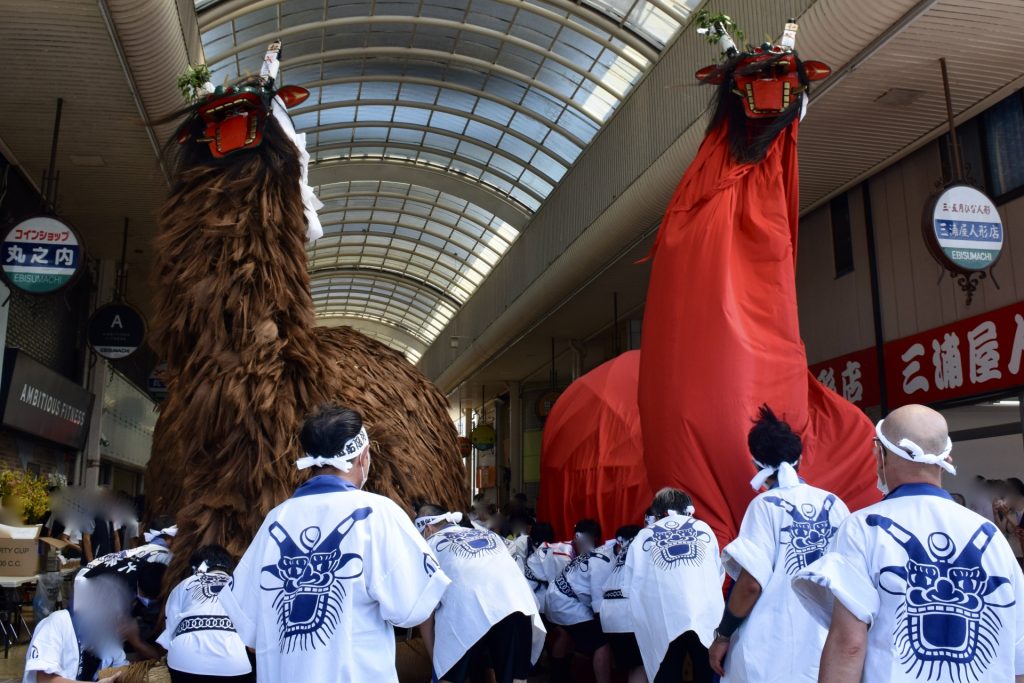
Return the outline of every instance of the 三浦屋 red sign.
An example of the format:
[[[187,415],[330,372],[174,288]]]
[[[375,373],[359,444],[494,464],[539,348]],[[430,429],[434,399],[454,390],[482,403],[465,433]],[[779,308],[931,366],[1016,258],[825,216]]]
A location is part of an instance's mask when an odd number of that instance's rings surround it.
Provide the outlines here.
[[[1024,301],[1001,309],[962,320],[905,338],[886,343],[884,350],[888,404],[890,409],[910,403],[931,403],[1008,389],[1024,385]],[[875,348],[870,348],[810,366],[811,371],[826,386],[862,408],[879,404],[880,396]]]

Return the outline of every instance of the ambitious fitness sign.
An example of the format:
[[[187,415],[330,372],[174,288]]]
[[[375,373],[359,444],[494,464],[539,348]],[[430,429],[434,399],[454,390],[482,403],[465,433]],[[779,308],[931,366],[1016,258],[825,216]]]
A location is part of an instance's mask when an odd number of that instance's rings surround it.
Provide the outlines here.
[[[8,348],[4,356],[2,395],[3,399],[2,425],[72,448],[78,449],[84,446],[95,395],[82,387],[36,361],[20,349]]]

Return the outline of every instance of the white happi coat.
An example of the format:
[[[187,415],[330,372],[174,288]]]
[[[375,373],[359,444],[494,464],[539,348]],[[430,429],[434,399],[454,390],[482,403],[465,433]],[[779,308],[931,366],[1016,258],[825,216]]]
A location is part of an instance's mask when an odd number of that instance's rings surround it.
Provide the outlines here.
[[[610,571],[601,588],[602,598],[600,613],[601,629],[606,633],[634,633],[633,621],[628,598],[623,592],[626,577],[625,566],[628,556],[631,540],[627,540],[616,555]]]
[[[1007,682],[1024,673],[1024,578],[1007,542],[991,522],[954,502],[946,491],[927,484],[908,484],[898,487],[885,500],[855,513],[840,527],[832,552],[798,574],[793,584],[802,602],[823,625],[828,625],[836,598],[857,618],[870,626],[863,679],[865,683],[952,681],[968,683]]]
[[[602,609],[605,584],[611,574],[616,558],[615,547],[618,540],[612,539],[591,551],[588,563],[587,579],[590,585],[589,591],[592,612],[599,615]]]
[[[251,665],[245,647],[219,602],[219,595],[231,581],[231,577],[222,571],[198,573],[182,581],[171,591],[165,606],[166,628],[157,641],[167,652],[168,668],[184,673],[213,676],[241,676],[251,672]]]
[[[74,628],[70,612],[66,610],[57,610],[37,624],[27,652],[23,683],[37,683],[37,672],[53,674],[72,680],[78,680],[82,654],[78,638]],[[100,658],[99,671],[105,668],[124,666],[128,664],[125,654],[120,648],[110,647]]]
[[[800,681],[817,682],[820,657],[828,631],[809,616],[792,591],[791,581],[795,574],[821,557],[830,547],[840,524],[850,515],[842,500],[826,491],[801,483],[790,487],[778,487],[760,494],[748,505],[738,536],[723,550],[723,564],[728,574],[736,580],[743,569],[759,583],[762,591],[749,616],[733,635],[725,663],[724,683],[744,682],[761,683]],[[787,638],[767,638],[769,633],[794,635]]]
[[[575,554],[571,543],[544,543],[539,546],[527,557],[524,567],[524,574],[533,589],[540,613],[547,615],[548,611],[548,597],[549,587],[571,561]]]
[[[406,514],[390,499],[357,489],[336,476],[320,475],[303,484],[292,497],[270,512],[234,572],[232,589],[221,591],[220,602],[245,645],[255,648],[259,683],[301,680],[319,683],[396,683],[395,638],[392,626],[411,627],[424,622],[436,607],[450,582]]]
[[[639,532],[632,542],[626,560],[623,592],[629,602],[636,636],[648,678],[654,680],[671,642],[688,631],[694,631],[706,647],[710,645],[724,608],[723,587],[724,576],[716,537],[707,524],[688,515],[671,514]]]
[[[435,533],[428,541],[442,569],[452,581],[435,614],[435,642],[433,656],[434,673],[442,677],[461,659],[463,655],[495,625],[507,616],[519,612],[533,620],[533,634],[531,662],[536,663],[543,647],[546,633],[530,588],[522,574],[516,570],[514,561],[506,550],[502,539],[493,532],[451,525]]]
[[[568,547],[569,562],[561,565],[561,571],[549,580],[546,617],[552,622],[562,626],[574,625],[594,619],[591,598],[591,586],[589,578],[590,560],[591,552],[576,555],[571,542],[557,545]],[[550,564],[552,569],[559,564],[566,555],[561,551],[556,555],[550,551],[545,562]]]

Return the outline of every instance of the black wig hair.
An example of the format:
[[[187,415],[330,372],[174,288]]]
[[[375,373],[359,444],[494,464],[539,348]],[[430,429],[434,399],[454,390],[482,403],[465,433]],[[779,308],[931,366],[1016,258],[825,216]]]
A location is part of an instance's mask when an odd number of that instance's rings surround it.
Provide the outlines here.
[[[748,446],[752,456],[757,462],[770,467],[778,467],[783,461],[794,465],[799,459],[802,452],[802,443],[800,438],[785,421],[779,419],[766,403],[760,407],[758,417],[748,435]]]

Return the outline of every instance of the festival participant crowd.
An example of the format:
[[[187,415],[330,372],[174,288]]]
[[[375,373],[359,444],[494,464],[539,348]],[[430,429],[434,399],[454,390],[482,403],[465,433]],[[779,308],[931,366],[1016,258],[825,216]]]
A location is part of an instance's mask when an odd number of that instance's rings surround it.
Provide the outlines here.
[[[1018,563],[1024,487],[1016,480],[978,485],[999,497],[980,515],[943,490],[942,477],[955,475],[947,426],[941,415],[921,405],[897,408],[876,427],[874,445],[881,502],[851,514],[841,498],[800,478],[801,439],[768,405],[754,419],[747,443],[758,474],[738,535],[723,548],[684,490],[659,489],[642,519],[627,520],[609,537],[594,519],[579,519],[569,540],[557,540],[550,524],[534,520],[522,496],[502,516],[478,499],[471,515],[417,500],[414,521],[394,501],[362,490],[372,467],[368,434],[356,412],[329,406],[307,420],[299,437],[305,453],[296,466],[313,474],[268,516],[238,563],[220,546],[204,546],[191,555],[192,574],[160,597],[176,531],[171,519],[154,519],[139,546],[95,558],[76,577],[74,604],[41,620],[29,648],[24,683],[119,679],[99,672],[135,660],[165,657],[173,681],[384,683],[397,680],[395,629],[419,628],[436,681],[514,683],[543,668],[552,682],[573,681],[581,672],[599,682],[757,682],[1024,681],[1024,577]]]

